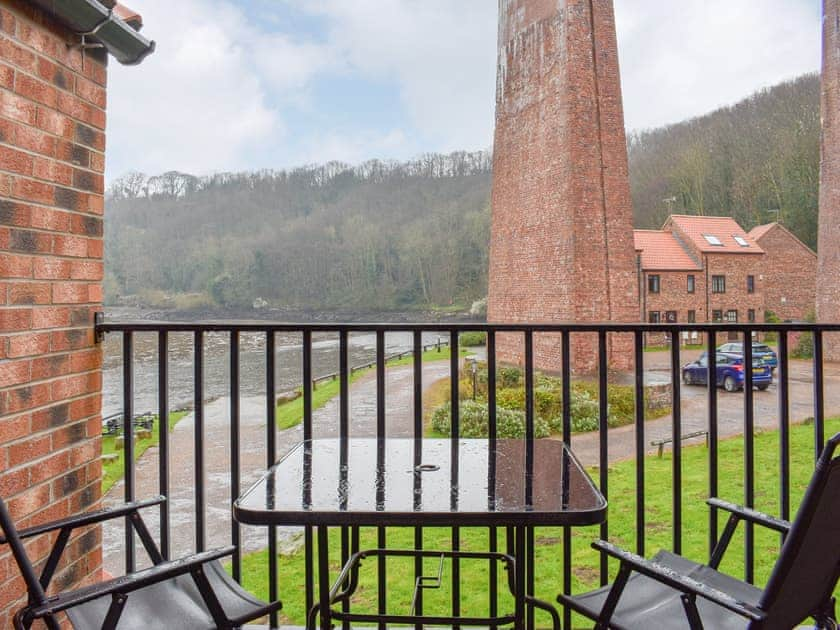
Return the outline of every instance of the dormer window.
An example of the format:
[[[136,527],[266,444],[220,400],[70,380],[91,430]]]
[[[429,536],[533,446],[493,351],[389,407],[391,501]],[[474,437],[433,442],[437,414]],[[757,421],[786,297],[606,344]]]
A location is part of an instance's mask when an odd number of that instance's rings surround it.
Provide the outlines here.
[[[747,247],[751,246],[749,244],[744,237],[736,235],[733,235],[733,238],[739,246],[743,247]]]
[[[703,234],[703,236],[710,245],[717,246],[722,246],[723,244],[720,239],[716,236],[709,234]]]

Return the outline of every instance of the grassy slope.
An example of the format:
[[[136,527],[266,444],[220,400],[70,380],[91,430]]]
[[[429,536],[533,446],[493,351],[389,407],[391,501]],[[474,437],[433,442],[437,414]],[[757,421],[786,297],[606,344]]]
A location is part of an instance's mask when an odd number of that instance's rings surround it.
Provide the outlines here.
[[[703,502],[708,495],[708,449],[701,445],[683,449],[683,539],[683,555],[702,561],[708,560],[708,510]],[[645,458],[646,553],[649,557],[659,548],[672,548],[672,457],[667,453],[662,459],[652,456]],[[635,461],[624,461],[610,467],[609,523],[611,540],[635,551]],[[774,431],[757,435],[755,441],[756,507],[770,513],[779,513],[779,433]],[[562,528],[536,528],[536,595],[551,603],[562,588]],[[290,623],[302,625],[304,620],[304,561],[301,552],[280,558],[279,586],[284,605],[283,614]],[[792,508],[796,508],[813,470],[813,426],[799,424],[791,430],[791,470]],[[573,593],[598,586],[598,556],[588,545],[598,534],[598,527],[572,529]],[[743,503],[743,437],[720,441],[720,497]],[[486,565],[464,564],[462,568],[462,613],[486,613]],[[388,566],[389,604],[393,611],[405,611],[410,600],[413,570],[410,565],[395,563]],[[756,582],[762,585],[767,578],[779,548],[779,535],[756,528]],[[266,552],[257,552],[243,558],[243,580],[246,587],[263,598],[267,597]],[[361,586],[355,601],[362,606],[375,606],[375,561],[363,565]],[[721,569],[743,578],[743,530],[735,536]],[[488,546],[486,528],[461,528],[462,549],[486,550]],[[387,546],[393,548],[414,548],[412,530],[395,528],[388,531]],[[425,547],[446,549],[450,543],[449,529],[424,531]],[[434,600],[444,607],[448,594],[448,578],[446,573],[443,588],[428,597],[426,612],[431,612]],[[331,579],[339,567],[338,532],[331,531]],[[365,528],[362,532],[361,548],[376,547],[375,532]],[[827,435],[840,431],[840,417],[827,422]],[[549,621],[537,612],[537,622],[541,627]],[[588,627],[579,618],[573,627]],[[590,473],[597,478],[597,470]]]
[[[125,456],[124,450],[115,448],[116,436],[102,436],[102,455],[114,453],[118,455],[117,459],[110,462],[103,462],[102,493],[106,493],[115,483],[123,477]],[[150,446],[156,446],[159,442],[158,417],[155,415],[152,437],[135,440],[135,462]],[[169,432],[173,429],[177,422],[187,415],[188,411],[177,411],[169,413]]]

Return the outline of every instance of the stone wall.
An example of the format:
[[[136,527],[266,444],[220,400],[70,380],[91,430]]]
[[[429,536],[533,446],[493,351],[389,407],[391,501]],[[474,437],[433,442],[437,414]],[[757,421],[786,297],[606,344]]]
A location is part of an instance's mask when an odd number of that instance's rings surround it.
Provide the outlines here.
[[[0,491],[19,527],[31,526],[95,507],[100,497],[100,436],[101,354],[93,336],[93,318],[102,301],[103,251],[102,232],[105,134],[106,66],[102,52],[82,53],[66,44],[78,39],[28,3],[12,1],[0,6]],[[70,543],[54,583],[59,587],[99,577],[101,562],[99,530],[78,531]],[[21,605],[22,583],[7,551],[0,548],[0,627],[11,627],[10,615]],[[43,558],[47,551],[42,538],[26,545],[31,558]]]

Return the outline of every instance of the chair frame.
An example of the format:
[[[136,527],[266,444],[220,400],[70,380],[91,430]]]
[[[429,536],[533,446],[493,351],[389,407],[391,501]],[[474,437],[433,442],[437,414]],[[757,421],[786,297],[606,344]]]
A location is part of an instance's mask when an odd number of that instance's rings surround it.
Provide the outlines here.
[[[221,629],[234,629],[252,620],[279,610],[282,606],[280,601],[273,602],[239,617],[228,618],[205,574],[204,564],[230,555],[237,549],[232,546],[211,550],[174,560],[165,560],[153,539],[139,511],[166,502],[166,497],[160,496],[154,498],[90,512],[17,531],[5,502],[0,497],[0,526],[4,534],[0,538],[0,544],[8,544],[25,582],[28,594],[29,603],[14,615],[13,623],[15,630],[28,630],[35,620],[42,620],[50,630],[60,630],[57,614],[103,596],[111,595],[111,603],[102,625],[102,630],[115,630],[129,595],[146,587],[186,574],[191,575],[215,624]],[[73,530],[107,521],[119,517],[125,517],[140,539],[153,564],[151,567],[130,574],[52,596],[46,593]],[[28,557],[23,544],[23,540],[57,531],[58,534],[39,577]]]
[[[606,630],[612,627],[611,620],[631,573],[636,572],[662,583],[680,592],[680,598],[691,630],[703,630],[703,625],[697,606],[697,598],[706,599],[745,618],[750,623],[750,627],[760,627],[768,618],[767,611],[737,599],[722,591],[711,587],[656,562],[645,558],[602,540],[595,540],[591,547],[619,561],[619,570],[596,621],[595,630]],[[708,567],[717,570],[740,522],[752,523],[778,532],[786,538],[794,527],[805,527],[798,523],[810,521],[813,511],[798,514],[796,523],[780,519],[750,508],[741,506],[716,498],[711,498],[706,501],[709,506],[720,509],[730,514],[723,531],[711,553]],[[840,577],[840,563],[835,570],[832,584],[826,590],[819,608],[810,613],[820,628],[838,629],[832,592]],[[836,448],[840,443],[840,433],[827,441],[802,504],[813,490],[814,481],[823,469],[830,465]],[[557,600],[586,616],[590,615],[575,604],[574,598],[559,594]],[[781,564],[785,559],[779,558],[773,572],[788,569]]]

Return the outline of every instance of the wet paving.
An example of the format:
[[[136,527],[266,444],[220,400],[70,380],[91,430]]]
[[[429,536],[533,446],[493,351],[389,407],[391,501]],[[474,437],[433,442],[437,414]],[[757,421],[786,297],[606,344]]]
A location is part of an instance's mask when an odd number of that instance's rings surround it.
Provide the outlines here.
[[[207,548],[231,544],[230,421],[229,398],[221,397],[204,406],[204,447],[206,467],[206,544]],[[195,549],[194,443],[195,415],[191,413],[178,423],[170,435],[170,497],[172,549],[173,558],[190,553]],[[266,399],[261,396],[246,396],[240,400],[241,489],[245,490],[266,470]],[[411,366],[387,368],[385,400],[388,436],[409,438],[413,433],[413,371]],[[356,437],[376,436],[376,377],[370,372],[353,383],[350,390],[351,420],[350,433]],[[138,460],[136,470],[136,497],[147,498],[159,494],[159,449],[151,448]],[[113,574],[124,573],[124,528],[122,522],[112,522],[103,528],[104,567]],[[332,437],[338,435],[339,401],[337,397],[313,413],[313,436]],[[246,552],[264,548],[267,543],[267,528],[242,526],[242,550]],[[449,362],[424,363],[422,378],[425,390],[436,381],[449,375]],[[302,439],[302,425],[277,433],[277,452],[279,458]],[[120,480],[103,499],[104,506],[118,505],[124,501],[124,483]],[[294,545],[299,537],[299,528],[277,528],[280,545]],[[159,532],[159,512],[157,508],[145,510],[144,517],[152,532]],[[138,552],[138,564],[146,565],[144,554]]]

